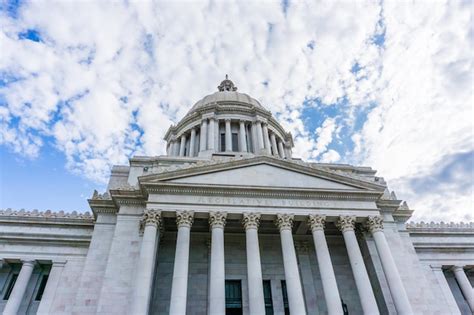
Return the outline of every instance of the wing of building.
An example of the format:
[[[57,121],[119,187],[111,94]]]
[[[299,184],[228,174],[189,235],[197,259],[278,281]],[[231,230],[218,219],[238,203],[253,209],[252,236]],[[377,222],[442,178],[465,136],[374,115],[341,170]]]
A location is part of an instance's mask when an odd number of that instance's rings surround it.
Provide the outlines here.
[[[107,190],[102,194],[95,192],[89,202],[93,215],[74,213],[0,210],[0,309],[6,314],[188,314],[253,314],[303,314],[471,314],[474,310],[474,224],[405,224],[414,211],[389,191],[384,180],[371,168],[348,165],[305,162],[292,156],[293,139],[265,107],[248,95],[238,92],[233,82],[226,78],[218,87],[218,91],[199,100],[178,124],[170,127],[165,136],[167,156],[132,157],[128,166],[114,166]]]

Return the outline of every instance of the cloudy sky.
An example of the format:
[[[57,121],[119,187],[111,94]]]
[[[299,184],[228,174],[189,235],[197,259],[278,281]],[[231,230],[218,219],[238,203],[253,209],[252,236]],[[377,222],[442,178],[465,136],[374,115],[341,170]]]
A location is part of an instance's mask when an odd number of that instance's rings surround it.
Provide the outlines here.
[[[128,157],[135,155],[159,155],[164,153],[163,135],[170,124],[177,122],[198,99],[213,92],[226,73],[245,92],[260,100],[295,137],[294,155],[309,160],[371,166],[389,182],[389,188],[416,210],[414,220],[474,221],[473,198],[473,42],[472,3],[468,1],[402,1],[336,2],[304,1],[260,2],[184,1],[145,3],[90,1],[31,2],[2,0],[0,4],[0,138],[1,170],[0,207],[88,211],[86,199],[94,189],[104,190],[111,164],[127,164]]]

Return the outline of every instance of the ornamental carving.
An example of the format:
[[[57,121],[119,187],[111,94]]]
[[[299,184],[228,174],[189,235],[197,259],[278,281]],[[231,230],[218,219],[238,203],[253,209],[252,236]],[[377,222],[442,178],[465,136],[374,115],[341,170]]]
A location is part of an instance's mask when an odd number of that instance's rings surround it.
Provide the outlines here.
[[[157,210],[146,209],[143,214],[142,219],[142,223],[144,226],[151,225],[156,226],[154,227],[159,227],[161,222],[161,211]]]
[[[226,221],[227,213],[225,212],[221,212],[217,211],[219,212],[210,212],[209,215],[209,223],[211,227],[212,228],[217,227],[224,228]]]
[[[178,228],[188,226],[186,227],[191,227],[193,223],[194,217],[194,211],[176,211],[176,220]]]
[[[370,232],[372,233],[376,232],[384,230],[383,229],[383,218],[380,216],[368,216],[367,222],[366,225]]]
[[[293,226],[293,222],[294,216],[293,214],[277,214],[277,217],[275,221],[276,226],[278,227],[280,231],[285,230],[291,230]]]
[[[259,213],[243,213],[243,216],[242,223],[245,229],[245,230],[250,229],[258,229],[260,222],[261,214]]]
[[[355,221],[356,217],[354,216],[340,216],[338,221],[336,223],[337,228],[342,232],[349,231],[353,231],[355,227]]]
[[[308,223],[311,228],[312,231],[320,230],[324,230],[326,218],[327,217],[323,215],[311,214],[308,219]]]

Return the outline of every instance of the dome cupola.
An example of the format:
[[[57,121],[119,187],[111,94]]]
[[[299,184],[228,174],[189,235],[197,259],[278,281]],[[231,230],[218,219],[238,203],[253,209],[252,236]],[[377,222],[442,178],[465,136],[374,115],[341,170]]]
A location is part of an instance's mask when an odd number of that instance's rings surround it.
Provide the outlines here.
[[[213,155],[228,156],[259,155],[273,155],[282,158],[291,158],[291,150],[293,146],[293,140],[291,134],[286,132],[273,117],[270,111],[266,109],[255,99],[244,93],[237,92],[237,88],[227,75],[220,84],[217,92],[206,96],[197,102],[179,123],[170,127],[165,136],[167,143],[167,155],[185,157],[212,157]]]

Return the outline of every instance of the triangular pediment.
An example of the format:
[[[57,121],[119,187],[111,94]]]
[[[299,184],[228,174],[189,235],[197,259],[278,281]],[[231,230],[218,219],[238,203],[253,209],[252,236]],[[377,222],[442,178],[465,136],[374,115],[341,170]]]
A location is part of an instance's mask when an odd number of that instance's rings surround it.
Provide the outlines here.
[[[215,185],[238,186],[276,187],[306,188],[319,189],[340,189],[338,190],[354,189],[354,187],[344,184],[317,177],[272,165],[264,164],[247,166],[210,173],[203,174],[168,180],[168,182],[181,183]]]
[[[319,168],[310,167],[296,163],[270,157],[257,157],[240,160],[225,161],[217,163],[197,165],[183,169],[178,169],[158,174],[153,174],[141,177],[140,182],[144,184],[163,183],[183,185],[197,185],[229,187],[229,186],[250,187],[310,189],[323,190],[366,190],[379,190],[384,188],[379,185]]]

